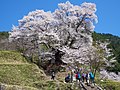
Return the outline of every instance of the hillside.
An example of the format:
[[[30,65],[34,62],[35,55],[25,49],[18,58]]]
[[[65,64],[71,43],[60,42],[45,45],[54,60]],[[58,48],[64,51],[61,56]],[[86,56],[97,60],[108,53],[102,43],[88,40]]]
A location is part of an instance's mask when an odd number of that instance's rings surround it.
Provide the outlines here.
[[[46,75],[42,69],[41,69],[36,65],[32,63],[28,63],[24,57],[19,53],[15,51],[0,51],[0,89],[5,90],[56,90],[56,88],[59,88],[61,90],[66,90],[64,89],[68,90],[69,86],[69,84],[65,84],[63,83],[64,79],[61,79],[59,77],[59,74],[58,76],[58,77],[56,77],[60,79],[59,81],[52,81],[50,78],[50,76],[46,76]]]
[[[21,54],[16,51],[0,51],[0,64],[4,63],[2,64],[11,63],[16,64],[27,63],[26,59],[25,58],[21,56]]]
[[[9,37],[9,33],[7,32],[0,32],[0,40],[5,39]]]
[[[94,32],[93,34],[93,38],[94,42],[98,42],[97,41],[101,42],[105,43],[103,42],[107,42],[110,44],[106,45],[108,46],[106,47],[111,49],[110,53],[111,52],[114,54],[112,55],[107,58],[109,61],[113,58],[115,58],[116,62],[112,63],[112,66],[108,67],[107,68],[108,71],[116,72],[116,73],[120,72],[120,37],[112,35],[113,34],[109,34],[99,33]]]
[[[93,36],[93,41],[96,42],[96,41],[105,42],[106,41],[110,43],[107,45],[108,46],[106,47],[111,49],[110,53],[111,52],[114,54],[110,56],[106,59],[110,60],[115,57],[115,58],[117,61],[115,64],[114,62],[112,67],[108,67],[107,69],[109,70],[107,71],[120,72],[120,37],[116,36],[115,36],[111,34],[98,33],[94,32],[92,36]],[[9,35],[8,32],[0,32],[0,50],[1,48],[2,50],[6,48],[4,47],[9,47],[11,45],[7,46],[6,45],[5,41],[4,43],[2,42],[1,41],[7,39]],[[3,55],[2,57],[4,57],[4,58],[0,58],[1,60],[0,62],[3,63],[1,62],[5,60],[3,59],[7,60],[6,59]],[[16,56],[12,58],[16,59],[18,57]],[[2,52],[0,52],[1,54],[0,55],[2,55]],[[11,46],[10,48],[12,48]],[[21,58],[20,60],[22,60]]]
[[[3,90],[21,90],[19,89],[26,90],[53,90],[60,86],[61,90],[67,89],[71,87],[69,83],[68,85],[62,82],[64,82],[64,77],[65,76],[63,71],[62,77],[58,75],[61,75],[61,72],[58,73],[57,81],[51,81],[49,76],[46,77],[45,73],[36,65],[32,63],[28,63],[27,61],[19,52],[15,51],[2,51],[4,50],[0,51],[0,83]],[[109,57],[110,58],[119,56],[120,44],[120,38],[116,36],[114,36],[110,34],[105,34],[95,33],[94,32],[93,37],[94,42],[100,41],[101,42],[110,42],[108,46],[108,48],[110,48],[113,50],[110,52],[114,53],[114,55]],[[111,81],[105,81],[103,82],[99,80],[100,81],[95,81],[102,87],[107,89],[105,90],[109,90],[111,86],[114,90],[120,89],[119,88],[119,83]],[[112,64],[115,64],[111,67],[107,67],[108,70],[110,71],[119,72],[120,68],[119,65],[119,58],[120,57],[116,58],[117,62]],[[0,40],[2,40],[7,39],[6,34],[1,34],[0,33],[1,37],[6,37]],[[58,86],[58,82],[59,80],[59,84]]]
[[[4,84],[13,85],[25,86],[29,86],[34,87],[34,82],[41,80],[44,80],[45,79],[45,75],[43,71],[41,70],[34,64],[27,63],[27,62],[24,57],[21,56],[20,53],[13,51],[0,51],[0,82]]]

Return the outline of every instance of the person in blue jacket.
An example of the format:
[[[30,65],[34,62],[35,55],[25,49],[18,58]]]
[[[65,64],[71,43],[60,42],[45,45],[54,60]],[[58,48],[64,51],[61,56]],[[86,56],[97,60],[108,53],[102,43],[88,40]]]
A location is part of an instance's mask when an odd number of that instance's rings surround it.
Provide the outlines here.
[[[90,79],[91,83],[94,83],[94,75],[91,71],[89,74],[90,75]]]

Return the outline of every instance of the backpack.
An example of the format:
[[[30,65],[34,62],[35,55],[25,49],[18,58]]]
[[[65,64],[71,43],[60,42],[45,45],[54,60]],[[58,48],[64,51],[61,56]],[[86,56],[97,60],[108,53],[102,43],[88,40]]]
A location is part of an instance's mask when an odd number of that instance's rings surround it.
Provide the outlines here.
[[[83,72],[82,77],[85,77],[85,74]]]
[[[94,79],[94,76],[92,72],[90,72],[90,78],[93,79]]]
[[[82,78],[81,77],[79,73],[78,75],[78,79]]]
[[[70,81],[70,77],[68,76],[66,77],[65,78],[65,82],[69,82]]]
[[[78,78],[78,74],[76,74],[76,80]]]

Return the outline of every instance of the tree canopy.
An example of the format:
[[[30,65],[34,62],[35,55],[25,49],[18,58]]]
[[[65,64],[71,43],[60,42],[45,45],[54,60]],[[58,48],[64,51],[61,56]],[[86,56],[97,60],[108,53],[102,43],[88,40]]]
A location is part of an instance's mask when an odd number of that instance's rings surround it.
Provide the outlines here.
[[[58,4],[58,7],[60,7],[53,12],[49,12],[51,11],[46,12],[42,10],[38,10],[30,12],[28,15],[23,17],[23,19],[19,20],[19,25],[17,26],[13,26],[13,28],[11,32],[10,31],[10,35],[9,39],[12,41],[16,41],[24,42],[23,45],[26,45],[29,44],[29,49],[33,46],[35,45],[36,46],[37,44],[39,54],[40,54],[42,50],[40,50],[39,44],[43,44],[49,48],[50,49],[54,48],[54,50],[57,50],[63,52],[65,57],[63,57],[61,58],[65,61],[74,60],[78,60],[81,58],[80,55],[84,56],[85,54],[83,49],[80,50],[80,48],[84,46],[84,47],[92,45],[92,39],[91,35],[94,30],[95,25],[94,27],[93,23],[97,22],[97,17],[95,13],[96,11],[96,5],[93,3],[83,3],[79,6],[80,5],[74,5],[67,1],[66,3],[62,3]],[[31,43],[29,42],[33,42],[32,46],[31,45],[30,47]],[[24,47],[24,50],[29,50],[28,49],[25,49],[25,46]],[[20,46],[20,42],[18,45]]]

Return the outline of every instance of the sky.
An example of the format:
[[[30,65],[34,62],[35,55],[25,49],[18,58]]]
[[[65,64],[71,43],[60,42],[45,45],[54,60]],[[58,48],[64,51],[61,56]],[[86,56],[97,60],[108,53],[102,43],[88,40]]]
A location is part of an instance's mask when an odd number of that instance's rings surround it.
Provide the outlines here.
[[[54,10],[58,8],[58,3],[62,3],[68,1],[75,5],[79,5],[83,3],[84,2],[90,2],[95,3],[97,7],[97,11],[96,13],[98,17],[98,22],[99,23],[95,24],[95,31],[99,33],[109,33],[115,35],[120,36],[120,31],[119,33],[120,27],[120,0],[0,0],[0,31],[11,31],[12,25],[18,26],[18,20],[22,19],[23,17],[24,16],[28,14],[29,12],[34,11],[37,9],[46,11],[50,11],[54,12]]]

